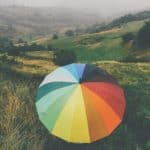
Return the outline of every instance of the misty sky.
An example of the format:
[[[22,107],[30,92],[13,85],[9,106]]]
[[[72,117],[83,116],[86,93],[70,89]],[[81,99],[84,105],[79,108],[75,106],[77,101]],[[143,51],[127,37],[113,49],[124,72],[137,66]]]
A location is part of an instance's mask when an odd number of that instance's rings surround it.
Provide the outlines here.
[[[150,0],[0,0],[0,5],[17,5],[32,6],[36,6],[57,7],[64,7],[77,9],[76,8],[87,10],[87,11],[91,11],[103,14],[109,15],[121,13],[132,12],[141,10],[146,9],[150,9]]]

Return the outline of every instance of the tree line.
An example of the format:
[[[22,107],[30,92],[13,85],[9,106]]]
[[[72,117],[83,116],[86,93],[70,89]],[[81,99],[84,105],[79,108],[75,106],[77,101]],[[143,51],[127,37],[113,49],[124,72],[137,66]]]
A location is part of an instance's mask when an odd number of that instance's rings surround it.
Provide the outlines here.
[[[150,22],[145,22],[144,26],[137,32],[139,33],[134,34],[136,33],[129,32],[125,34],[122,36],[123,42],[124,43],[129,43],[127,42],[133,41],[133,46],[136,47],[137,50],[149,49],[150,47]]]
[[[0,37],[0,52],[5,52],[9,55],[19,55],[19,54],[24,52],[27,51],[35,51],[44,49],[46,48],[42,45],[34,43],[30,44],[29,44],[26,42],[24,42],[20,39],[18,41],[19,43],[18,44],[14,44],[12,40],[6,37]],[[20,42],[22,41],[22,43]]]

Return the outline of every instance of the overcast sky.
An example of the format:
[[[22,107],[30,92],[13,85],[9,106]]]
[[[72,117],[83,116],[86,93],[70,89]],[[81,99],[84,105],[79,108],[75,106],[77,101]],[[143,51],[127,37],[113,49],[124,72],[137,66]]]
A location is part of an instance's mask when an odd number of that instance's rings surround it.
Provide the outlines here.
[[[145,9],[150,9],[150,0],[0,0],[0,5],[15,5],[34,6],[38,6],[55,7],[65,7],[74,8],[74,9],[78,8],[82,9],[95,12],[109,15],[114,14],[137,11]]]

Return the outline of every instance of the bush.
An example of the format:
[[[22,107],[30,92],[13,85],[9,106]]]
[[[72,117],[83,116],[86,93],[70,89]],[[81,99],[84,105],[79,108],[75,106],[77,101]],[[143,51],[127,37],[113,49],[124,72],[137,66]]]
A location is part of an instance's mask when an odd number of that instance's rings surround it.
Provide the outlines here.
[[[19,49],[17,48],[19,47],[13,46],[7,51],[8,55],[14,56],[18,56],[20,53]]]
[[[0,51],[2,52],[6,52],[10,50],[11,50],[12,46],[13,48],[13,43],[10,39],[6,38],[4,38],[0,37]]]
[[[27,45],[28,49],[32,51],[36,51],[45,49],[46,48],[42,45],[40,45],[38,44],[34,43],[30,45]]]
[[[47,47],[48,50],[51,51],[53,50],[53,48],[51,44],[48,44]]]
[[[127,43],[132,40],[134,40],[135,35],[133,33],[129,32],[127,33],[122,36],[123,42],[123,43]]]
[[[63,50],[56,50],[58,51],[54,51],[54,55],[53,60],[54,64],[62,66],[60,65],[64,65],[72,63],[76,61],[76,56],[74,52],[73,51]]]
[[[19,38],[17,42],[18,44],[25,43],[25,41],[21,38]]]
[[[144,26],[140,29],[137,35],[137,37],[136,41],[137,45],[139,48],[143,48],[146,49],[150,47],[150,22],[146,22]]]
[[[65,33],[66,36],[73,36],[74,35],[74,31],[72,30],[67,30]]]
[[[46,48],[42,45],[38,45],[40,44],[33,43],[30,45],[28,45],[27,43],[22,46],[19,46],[17,47],[19,51],[25,52],[26,51],[37,51],[45,49]]]
[[[57,34],[53,34],[52,39],[58,39],[58,35]]]
[[[3,63],[4,61],[8,60],[8,56],[5,54],[3,54],[0,58],[0,59]]]

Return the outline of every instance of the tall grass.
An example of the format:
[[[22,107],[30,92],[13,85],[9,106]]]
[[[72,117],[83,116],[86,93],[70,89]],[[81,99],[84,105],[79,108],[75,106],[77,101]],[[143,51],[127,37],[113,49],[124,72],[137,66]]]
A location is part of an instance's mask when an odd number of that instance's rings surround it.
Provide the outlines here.
[[[23,83],[18,85],[18,84],[15,85],[14,83],[8,82],[5,86],[1,87],[1,106],[0,110],[2,115],[0,117],[0,138],[1,136],[0,145],[0,149],[5,150],[17,150],[24,149],[35,150],[39,150],[43,149],[46,139],[45,141],[45,136],[42,135],[37,133],[42,130],[40,126],[40,124],[37,117],[34,103],[33,98],[33,92],[32,88],[29,84]]]
[[[23,78],[18,73],[16,78],[9,73],[5,72],[0,72],[0,125],[0,150],[65,150],[102,150],[100,149],[109,150],[131,150],[136,149],[143,150],[148,150],[149,148],[148,138],[149,134],[148,132],[149,124],[149,108],[150,104],[148,100],[149,96],[148,94],[150,81],[149,78],[150,71],[149,67],[149,63],[121,63],[110,61],[104,62],[97,62],[96,64],[101,67],[105,69],[116,77],[124,88],[127,101],[127,108],[126,113],[124,119],[122,123],[115,131],[112,135],[104,139],[99,141],[92,144],[77,144],[67,143],[52,136],[50,134],[40,122],[38,118],[35,106],[35,102],[36,90],[41,80],[40,78]]]

